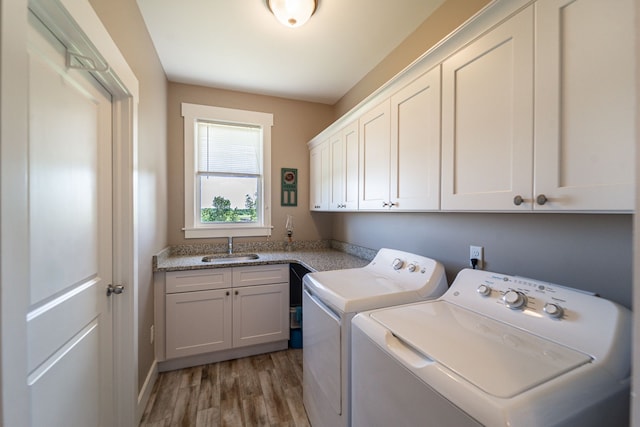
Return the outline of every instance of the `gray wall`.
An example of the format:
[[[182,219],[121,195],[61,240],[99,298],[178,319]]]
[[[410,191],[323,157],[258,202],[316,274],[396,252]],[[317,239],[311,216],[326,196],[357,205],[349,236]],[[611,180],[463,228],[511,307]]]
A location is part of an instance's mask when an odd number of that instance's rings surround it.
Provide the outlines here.
[[[569,214],[435,213],[358,213],[315,214],[319,221],[327,215],[333,215],[333,239],[375,249],[390,247],[427,256],[444,263],[449,283],[453,282],[457,273],[468,265],[469,244],[484,246],[485,270],[527,277],[599,293],[601,296],[632,308],[632,215]]]

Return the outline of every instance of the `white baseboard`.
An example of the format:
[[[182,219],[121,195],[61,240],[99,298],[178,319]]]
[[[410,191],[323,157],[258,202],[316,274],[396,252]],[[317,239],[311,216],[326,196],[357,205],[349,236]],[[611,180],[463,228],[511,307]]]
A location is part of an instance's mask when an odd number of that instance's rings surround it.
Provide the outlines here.
[[[145,409],[149,401],[150,396],[156,381],[158,377],[158,363],[155,359],[150,368],[144,383],[139,393],[138,398],[136,411],[136,415],[137,425],[139,425],[143,415]]]

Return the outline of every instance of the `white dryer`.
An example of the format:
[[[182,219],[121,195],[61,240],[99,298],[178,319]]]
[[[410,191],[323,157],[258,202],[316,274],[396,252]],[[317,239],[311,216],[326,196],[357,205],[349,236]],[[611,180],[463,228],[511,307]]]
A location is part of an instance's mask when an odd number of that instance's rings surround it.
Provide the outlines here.
[[[631,312],[617,304],[584,292],[534,280],[477,270],[462,270],[447,293],[438,300],[361,313],[352,320],[352,414],[353,426],[503,426],[519,427],[586,426],[628,426],[631,358]]]
[[[303,277],[303,309],[304,323],[303,346],[303,399],[312,427],[345,427],[350,425],[350,405],[349,400],[351,321],[356,312],[440,297],[448,289],[443,264],[428,258],[401,251],[383,248],[367,266],[360,268],[311,273]]]

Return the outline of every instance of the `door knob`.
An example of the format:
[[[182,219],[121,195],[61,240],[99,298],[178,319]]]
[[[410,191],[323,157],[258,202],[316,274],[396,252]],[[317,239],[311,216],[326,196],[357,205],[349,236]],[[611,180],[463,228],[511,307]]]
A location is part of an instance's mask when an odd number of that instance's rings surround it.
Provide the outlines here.
[[[108,284],[106,292],[107,296],[112,296],[110,295],[114,294],[118,295],[123,293],[124,291],[124,286],[122,285],[116,285]]]

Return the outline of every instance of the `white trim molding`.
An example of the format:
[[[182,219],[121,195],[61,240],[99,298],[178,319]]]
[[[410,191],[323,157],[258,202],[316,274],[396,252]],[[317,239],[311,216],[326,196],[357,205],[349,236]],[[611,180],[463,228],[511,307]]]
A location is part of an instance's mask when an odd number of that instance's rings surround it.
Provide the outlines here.
[[[271,220],[271,128],[273,124],[273,114],[203,105],[182,103],[182,114],[184,122],[184,185],[185,191],[184,202],[185,226],[183,230],[186,238],[244,237],[263,236],[270,236],[272,231]],[[198,225],[196,208],[197,190],[194,177],[196,157],[195,148],[195,124],[197,119],[221,121],[228,123],[258,125],[263,129],[263,164],[262,177],[263,181],[262,200],[264,204],[262,208],[262,224],[226,224],[207,227]]]

